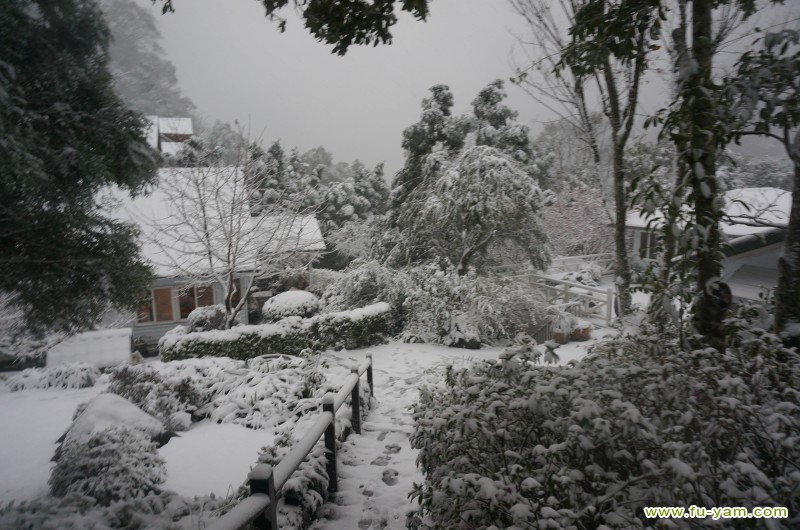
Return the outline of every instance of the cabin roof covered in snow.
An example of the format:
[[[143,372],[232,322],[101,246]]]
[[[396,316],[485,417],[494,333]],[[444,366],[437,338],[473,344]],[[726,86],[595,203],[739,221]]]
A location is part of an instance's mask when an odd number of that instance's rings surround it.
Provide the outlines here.
[[[732,240],[744,236],[763,234],[774,232],[776,228],[787,228],[791,209],[792,193],[781,189],[766,187],[764,188],[745,188],[730,190],[724,194],[725,204],[725,212],[730,219],[721,223],[720,227],[723,234]],[[660,225],[660,211],[651,217],[646,217],[638,210],[627,212],[625,225],[629,228],[637,228],[641,229]]]
[[[247,205],[246,196],[229,185],[240,170],[234,167],[214,168],[163,168],[159,170],[157,186],[148,194],[132,199],[120,190],[113,190],[110,195],[117,204],[113,211],[113,217],[136,224],[141,232],[142,255],[155,267],[156,275],[162,277],[180,276],[182,271],[208,268],[209,258],[206,254],[201,258],[203,246],[196,242],[202,226],[201,216],[174,199],[176,190],[184,188],[191,194],[192,187],[187,184],[192,172],[201,171],[209,175],[209,189],[220,202],[210,199],[205,203],[206,217],[216,229],[209,237],[217,242],[224,241],[231,222],[247,225],[238,232],[243,235],[240,244],[242,259],[238,260],[236,270],[243,272],[257,268],[254,256],[269,254],[325,251],[325,245],[319,224],[314,216],[288,212],[281,214],[251,216]],[[244,196],[244,211],[234,220],[223,206],[230,204],[230,197],[237,192],[241,200]],[[225,254],[224,242],[219,244],[218,255]],[[211,260],[218,266],[222,259],[211,256]],[[188,223],[183,220],[195,218],[196,222]]]
[[[731,289],[733,296],[740,299],[758,300],[762,289],[774,289],[777,284],[777,276],[774,269],[749,265],[742,265],[733,273],[726,280]]]
[[[176,135],[193,135],[193,126],[191,118],[181,117],[159,117],[158,120],[160,134]]]

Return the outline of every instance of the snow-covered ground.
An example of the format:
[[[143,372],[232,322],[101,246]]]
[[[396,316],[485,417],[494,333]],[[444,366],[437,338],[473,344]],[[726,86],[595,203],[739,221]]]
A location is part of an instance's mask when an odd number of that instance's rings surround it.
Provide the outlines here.
[[[407,497],[413,482],[423,480],[416,468],[416,451],[410,447],[409,436],[413,428],[410,408],[417,399],[420,386],[427,381],[435,382],[448,364],[460,366],[478,359],[496,358],[503,349],[463,350],[425,344],[391,343],[368,349],[325,353],[330,380],[344,379],[351,366],[361,364],[369,352],[374,355],[375,403],[364,423],[362,435],[351,434],[339,453],[339,490],[322,509],[322,518],[314,525],[317,529],[368,528],[405,528],[405,514],[413,506]],[[0,438],[0,504],[13,500],[24,500],[47,494],[47,483],[57,440],[69,425],[76,407],[104,390],[104,385],[78,390],[30,390],[12,393],[0,382],[0,424],[4,433]],[[215,424],[207,420],[197,423],[161,448],[160,452],[167,462],[166,488],[188,497],[213,493],[224,496],[243,483],[261,448],[272,441],[271,431],[248,429],[236,424]],[[592,342],[564,344],[556,350],[562,362],[579,359]],[[593,337],[604,335],[611,330],[593,330]]]

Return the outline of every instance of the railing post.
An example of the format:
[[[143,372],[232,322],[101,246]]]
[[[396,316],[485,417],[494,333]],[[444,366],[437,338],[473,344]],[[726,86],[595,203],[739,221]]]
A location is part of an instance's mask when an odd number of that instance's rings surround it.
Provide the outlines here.
[[[353,388],[351,392],[351,406],[352,414],[351,423],[353,431],[357,434],[361,434],[360,400],[360,379],[358,371],[358,367],[351,367],[351,374],[355,374],[357,377]]]
[[[253,527],[259,530],[278,530],[277,517],[277,498],[273,470],[272,466],[265,464],[258,464],[248,473],[250,495],[257,494],[266,494],[270,500],[268,508],[261,514],[253,520]]]
[[[373,354],[369,353],[368,352],[367,357],[369,360],[369,365],[367,369],[367,382],[369,386],[370,397],[374,397],[373,373]]]
[[[338,488],[336,442],[335,421],[334,394],[328,393],[323,398],[323,412],[331,412],[331,422],[325,431],[324,438],[327,455],[327,464],[326,468],[329,479],[328,492],[336,492]]]
[[[613,314],[613,289],[609,288],[606,292],[606,316],[607,324],[610,324],[612,322]]]

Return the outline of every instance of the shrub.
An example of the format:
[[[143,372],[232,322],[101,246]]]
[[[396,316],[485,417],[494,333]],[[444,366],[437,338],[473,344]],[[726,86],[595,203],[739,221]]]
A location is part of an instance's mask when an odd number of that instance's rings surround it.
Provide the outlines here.
[[[191,311],[187,320],[188,330],[193,332],[198,331],[206,331],[224,329],[225,325],[226,313],[225,306],[219,304],[215,305],[198,307]]]
[[[318,269],[314,268],[309,271],[309,284],[307,290],[320,297],[322,297],[327,288],[333,283],[342,277],[344,273],[340,271],[335,271],[328,269]]]
[[[21,391],[31,389],[76,389],[94,386],[101,374],[98,368],[87,363],[76,363],[44,368],[33,368],[27,369],[9,378],[7,383],[12,391]]]
[[[782,348],[777,337],[747,325],[746,332],[732,331],[732,347],[723,353],[710,349],[683,351],[660,334],[610,340],[578,365],[554,368],[539,367],[528,353],[510,354],[497,361],[484,361],[462,371],[448,370],[443,386],[424,389],[414,412],[416,425],[411,444],[420,450],[418,462],[427,480],[412,491],[420,503],[419,516],[412,518],[411,527],[419,527],[423,518],[431,518],[435,527],[560,528],[642,528],[654,525],[643,517],[642,506],[784,506],[794,515],[800,508],[796,488],[800,455],[800,357],[796,351]],[[676,528],[705,527],[704,520],[674,519],[669,522]],[[791,528],[793,520],[771,520],[772,528]],[[752,521],[731,519],[727,527],[748,528]]]
[[[305,349],[324,349],[337,346],[352,348],[362,347],[380,343],[392,329],[389,305],[380,303],[353,311],[323,314],[307,319],[288,317],[274,324],[240,326],[221,331],[190,333],[181,335],[169,334],[164,336],[159,343],[160,356],[163,361],[206,356],[225,356],[234,359],[247,359],[263,355],[274,354],[298,355]]]
[[[350,268],[329,285],[323,296],[323,301],[329,310],[340,311],[348,310],[373,304],[379,302],[388,302],[395,309],[401,305],[404,297],[400,291],[398,283],[400,276],[399,271],[387,268],[376,261],[361,262],[357,260],[352,263]]]
[[[67,494],[63,498],[46,495],[28,501],[12,502],[0,507],[0,528],[58,530],[116,529],[137,530],[163,530],[177,528],[198,528],[200,520],[208,524],[219,517],[220,513],[228,508],[232,500],[210,496],[184,498],[173,492],[164,491],[135,498],[127,498],[102,507],[94,498],[74,493]]]
[[[498,278],[478,277],[474,275],[459,276],[452,270],[443,271],[436,265],[421,266],[405,270],[388,269],[373,260],[349,271],[326,290],[324,299],[330,308],[347,309],[376,300],[382,300],[391,304],[396,331],[403,329],[405,340],[439,343],[451,346],[474,347],[497,340],[508,340],[521,332],[534,332],[537,322],[544,323],[546,305],[537,292]]]
[[[73,493],[89,496],[102,505],[128,498],[140,497],[152,492],[158,492],[160,484],[164,482],[166,471],[164,460],[158,455],[156,445],[142,433],[124,427],[116,426],[92,434],[85,438],[73,442],[62,448],[61,456],[53,469],[49,482],[52,494],[61,497]]]
[[[282,425],[292,425],[302,416],[316,407],[316,398],[320,396],[320,389],[325,377],[316,362],[317,358],[272,355],[253,358],[240,365],[245,365],[237,371],[219,371],[217,379],[208,381],[209,402],[197,411],[198,415],[206,416],[218,423],[236,423],[251,428],[260,429]]]
[[[189,377],[164,377],[153,365],[124,365],[112,370],[108,391],[127,399],[144,411],[161,420],[167,431],[185,431],[190,425],[190,415],[206,402],[206,398]]]
[[[320,302],[317,296],[309,292],[296,290],[294,291],[287,291],[274,296],[266,301],[262,309],[262,314],[265,322],[272,323],[287,317],[294,316],[308,318],[316,314],[320,308]]]

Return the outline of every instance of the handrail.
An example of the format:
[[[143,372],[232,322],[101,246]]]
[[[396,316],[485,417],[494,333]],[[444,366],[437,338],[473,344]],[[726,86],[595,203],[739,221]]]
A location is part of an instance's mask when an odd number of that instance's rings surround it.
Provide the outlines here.
[[[373,383],[373,359],[371,354],[367,354],[367,360],[359,366],[351,368],[351,372],[340,391],[335,395],[328,393],[322,399],[323,410],[301,439],[295,444],[287,455],[274,467],[267,464],[256,464],[247,476],[250,489],[250,496],[240,502],[221,518],[211,523],[208,530],[241,530],[253,524],[258,528],[277,530],[277,502],[281,489],[324,434],[328,455],[327,470],[329,477],[329,491],[337,491],[335,415],[344,403],[349,393],[351,398],[352,416],[351,420],[353,431],[360,435],[360,391],[359,384],[360,376],[366,372],[370,395],[374,396]]]

